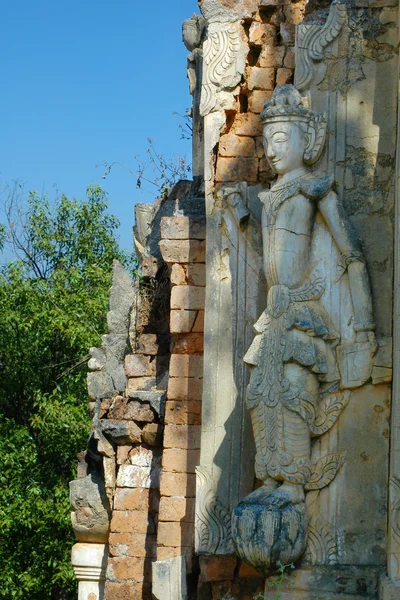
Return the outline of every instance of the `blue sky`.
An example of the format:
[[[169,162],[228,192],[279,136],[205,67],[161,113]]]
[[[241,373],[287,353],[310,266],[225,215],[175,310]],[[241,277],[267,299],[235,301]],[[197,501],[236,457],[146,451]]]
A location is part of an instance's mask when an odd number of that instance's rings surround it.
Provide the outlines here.
[[[26,183],[26,188],[51,194],[64,193],[72,197],[83,197],[88,184],[94,181],[101,183],[109,194],[111,209],[121,221],[120,238],[122,246],[127,247],[131,244],[134,202],[153,202],[152,196],[136,190],[134,178],[121,168],[116,167],[105,181],[101,179],[104,169],[95,166],[103,161],[119,161],[134,169],[136,155],[145,157],[148,137],[152,138],[158,151],[166,155],[185,154],[190,158],[190,142],[180,140],[179,117],[173,111],[183,114],[191,103],[186,75],[187,51],[181,40],[181,23],[198,10],[196,0],[179,0],[144,2],[140,0],[68,0],[36,0],[14,0],[3,3],[0,22],[0,72],[2,92],[0,96],[0,186],[17,179]]]

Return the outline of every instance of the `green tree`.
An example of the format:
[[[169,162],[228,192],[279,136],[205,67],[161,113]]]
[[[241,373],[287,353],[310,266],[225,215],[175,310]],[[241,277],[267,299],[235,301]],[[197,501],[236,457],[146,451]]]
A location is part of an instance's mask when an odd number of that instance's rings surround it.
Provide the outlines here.
[[[76,585],[70,564],[70,549],[74,542],[70,524],[68,482],[75,477],[76,454],[86,447],[90,425],[86,387],[86,360],[89,347],[99,345],[101,336],[107,330],[105,320],[111,276],[112,259],[117,258],[131,271],[134,267],[133,256],[120,251],[116,237],[117,219],[108,213],[106,195],[100,187],[89,187],[85,201],[70,200],[64,195],[54,201],[31,192],[26,203],[21,202],[22,191],[17,185],[9,194],[5,207],[6,225],[0,227],[0,242],[11,245],[14,259],[0,270],[0,525],[0,597],[9,599],[52,600],[76,599]]]

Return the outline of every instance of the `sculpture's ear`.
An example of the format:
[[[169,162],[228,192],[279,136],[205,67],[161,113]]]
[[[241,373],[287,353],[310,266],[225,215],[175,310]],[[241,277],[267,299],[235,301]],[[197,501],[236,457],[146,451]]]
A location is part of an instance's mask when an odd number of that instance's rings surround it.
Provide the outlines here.
[[[304,154],[304,160],[307,165],[315,164],[321,156],[324,147],[326,136],[326,129],[327,125],[325,115],[317,115],[311,120],[309,122],[307,133],[307,143]]]

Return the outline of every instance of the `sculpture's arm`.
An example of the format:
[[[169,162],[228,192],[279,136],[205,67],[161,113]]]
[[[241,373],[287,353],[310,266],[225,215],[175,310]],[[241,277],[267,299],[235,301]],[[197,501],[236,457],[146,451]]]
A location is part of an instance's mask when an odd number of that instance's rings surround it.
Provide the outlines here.
[[[342,255],[341,262],[343,267],[348,269],[351,294],[354,308],[355,319],[354,328],[357,334],[357,341],[371,341],[375,338],[372,332],[375,328],[372,306],[372,297],[368,274],[364,258],[347,218],[336,194],[332,191],[319,202],[319,209]]]

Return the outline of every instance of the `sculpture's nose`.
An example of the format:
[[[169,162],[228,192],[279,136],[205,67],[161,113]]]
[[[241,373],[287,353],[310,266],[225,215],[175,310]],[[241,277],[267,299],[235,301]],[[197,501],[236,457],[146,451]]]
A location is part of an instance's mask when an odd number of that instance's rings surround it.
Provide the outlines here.
[[[267,147],[267,158],[271,159],[272,158],[273,158],[275,153],[274,152],[272,146],[269,144]]]

